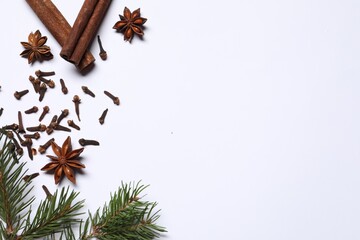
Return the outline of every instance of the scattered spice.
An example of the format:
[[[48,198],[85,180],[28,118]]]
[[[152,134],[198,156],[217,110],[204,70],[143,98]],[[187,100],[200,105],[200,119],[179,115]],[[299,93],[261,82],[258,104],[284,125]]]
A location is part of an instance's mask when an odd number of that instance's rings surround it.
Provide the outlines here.
[[[18,100],[19,100],[30,91],[27,89],[26,90],[18,91],[17,90],[14,94],[14,97]]]
[[[79,126],[75,124],[73,120],[69,120],[67,121],[68,125],[69,126],[77,130],[80,130],[80,127]]]
[[[75,105],[75,111],[77,115],[79,121],[81,121],[80,118],[79,105],[81,102],[81,100],[78,95],[74,95],[73,100],[73,101]]]
[[[97,141],[95,140],[91,140],[82,138],[80,139],[79,140],[79,144],[82,146],[92,145],[97,146],[101,144]]]
[[[18,124],[14,123],[13,124],[5,125],[3,128],[7,130],[11,130],[16,131],[18,128]]]
[[[35,178],[39,176],[39,173],[35,173],[27,175],[26,175],[22,178],[25,182],[29,182]]]
[[[22,116],[21,111],[18,111],[18,132],[21,133],[25,133],[25,130],[23,124]]]
[[[64,95],[65,93],[65,96],[68,92],[68,90],[63,79],[60,79],[61,89]]]
[[[0,117],[3,113],[4,108],[2,108],[1,106],[0,111]]]
[[[55,155],[56,156],[47,155],[51,160],[51,162],[45,165],[41,170],[44,171],[50,171],[54,170],[54,176],[55,184],[58,184],[61,180],[64,174],[72,183],[76,184],[76,180],[75,175],[73,169],[78,169],[85,168],[85,165],[76,160],[80,155],[83,152],[84,148],[80,148],[72,151],[71,139],[69,135],[61,147],[57,145],[54,141],[51,143],[52,149]]]
[[[109,92],[105,90],[104,93],[105,95],[109,97],[109,98],[113,100],[114,104],[119,105],[120,105],[120,101],[118,97],[115,96]]]
[[[71,132],[71,129],[68,128],[59,124],[55,123],[54,123],[52,127],[53,127],[54,130],[65,131],[67,132]]]
[[[37,106],[33,106],[33,107],[25,111],[25,115],[26,114],[36,113],[38,111],[38,107]]]
[[[36,72],[35,70],[35,75],[38,77],[52,76],[56,74],[55,73],[54,71],[50,71],[46,72],[46,71],[37,70]]]
[[[51,120],[51,121],[47,127],[46,130],[47,134],[49,135],[53,132],[54,128],[53,127],[56,122],[58,117],[56,116],[58,115],[54,115]]]
[[[97,37],[98,43],[100,50],[100,51],[99,55],[101,59],[105,61],[107,58],[107,53],[104,49],[102,45],[102,44],[99,34]]]
[[[44,144],[39,146],[38,150],[40,154],[44,154],[49,146],[52,144],[50,143],[56,140],[53,138],[52,138],[50,139]]]
[[[109,109],[105,109],[99,119],[99,122],[101,125],[104,124],[105,118],[107,114],[108,110]]]
[[[83,86],[81,87],[84,93],[89,95],[94,98],[95,96],[95,95],[87,86]]]
[[[28,42],[21,42],[21,43],[25,49],[20,55],[23,57],[28,58],[28,63],[30,64],[38,60],[40,61],[52,59],[53,57],[50,47],[46,46],[45,44],[47,40],[47,36],[42,36],[40,31],[38,29],[35,33],[31,32],[28,37]]]
[[[35,92],[38,93],[40,88],[40,84],[41,84],[40,80],[30,75],[29,78],[29,80],[32,84]]]
[[[50,200],[53,196],[45,185],[42,186],[42,187],[46,195],[48,200]]]
[[[45,93],[47,90],[47,85],[45,83],[41,83],[39,91],[39,101],[41,102],[43,99],[45,95]]]
[[[24,137],[27,138],[35,139],[36,140],[40,138],[40,133],[38,132],[36,132],[32,134],[24,134]]]
[[[60,123],[64,118],[68,116],[69,112],[69,110],[68,109],[64,109],[63,111],[62,109],[62,112],[56,122],[58,123],[56,124],[60,124]]]
[[[46,129],[46,125],[42,124],[38,124],[40,125],[32,127],[28,127],[25,129],[31,132],[35,132],[39,131],[40,132],[44,132]]]
[[[44,83],[50,88],[54,88],[55,86],[55,82],[53,80],[44,78],[44,77],[41,76],[37,78],[39,79],[39,80]]]
[[[114,26],[113,25],[113,29],[115,29],[119,32],[123,32],[124,36],[124,40],[127,41],[131,42],[132,38],[133,40],[134,33],[140,37],[141,38],[144,34],[143,29],[143,25],[147,20],[146,18],[142,18],[140,12],[140,8],[137,9],[131,13],[129,9],[125,6],[123,13],[125,15],[119,15],[120,19],[120,21],[116,22]]]
[[[43,112],[41,114],[39,118],[39,122],[41,122],[45,116],[50,110],[51,109],[47,106],[44,106],[43,108]]]

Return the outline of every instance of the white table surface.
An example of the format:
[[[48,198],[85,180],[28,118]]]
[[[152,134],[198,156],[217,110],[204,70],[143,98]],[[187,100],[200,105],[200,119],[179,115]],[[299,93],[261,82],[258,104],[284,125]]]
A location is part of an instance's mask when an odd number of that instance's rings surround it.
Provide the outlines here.
[[[77,93],[80,97],[81,131],[71,133],[74,148],[80,147],[76,140],[82,137],[99,140],[101,147],[86,147],[82,162],[87,166],[83,174],[76,174],[77,186],[64,179],[60,186],[70,186],[80,193],[79,199],[86,199],[86,209],[93,211],[102,205],[122,182],[140,181],[151,186],[146,191],[146,199],[158,202],[162,212],[158,223],[169,230],[161,239],[174,240],[218,240],[222,239],[261,240],[355,240],[360,239],[360,100],[360,13],[360,2],[355,0],[251,1],[192,1],[188,0],[178,1],[113,1],[99,32],[108,55],[107,62],[98,58],[98,46],[95,41],[91,49],[97,59],[95,69],[86,76],[79,75],[72,65],[59,57],[60,46],[38,19],[24,0],[6,2],[0,10],[2,36],[0,42],[2,47],[0,107],[5,107],[0,120],[1,125],[17,121],[17,111],[36,106],[50,105],[51,113],[43,121],[47,124],[53,115],[67,107],[71,112],[68,119],[76,119],[71,99]],[[133,10],[140,7],[142,16],[148,18],[143,42],[135,37],[131,44],[123,41],[123,35],[115,32],[112,27],[126,6]],[[55,59],[30,65],[18,55],[23,49],[19,41],[26,41],[28,34],[38,29],[47,37]],[[27,77],[38,69],[55,71],[56,88],[46,94],[43,102],[39,103]],[[82,4],[81,0],[65,1],[53,0],[72,25]],[[53,176],[42,172],[34,181],[36,194],[39,200],[45,196],[40,186],[45,183],[52,192],[57,188],[53,181]],[[48,161],[46,157],[38,155],[26,165],[33,172],[38,172]],[[106,89],[120,97],[121,105],[116,107],[103,93]],[[38,115],[24,116],[24,124],[29,126],[38,124]],[[32,90],[20,101],[15,100],[13,92],[25,89]],[[69,90],[68,96],[61,94],[59,78],[65,79]],[[84,84],[97,94],[94,99],[84,94],[81,89]],[[105,108],[109,109],[105,124],[101,126],[97,120]],[[56,132],[53,136],[60,145],[69,134]],[[42,143],[48,139],[46,135],[35,143]]]

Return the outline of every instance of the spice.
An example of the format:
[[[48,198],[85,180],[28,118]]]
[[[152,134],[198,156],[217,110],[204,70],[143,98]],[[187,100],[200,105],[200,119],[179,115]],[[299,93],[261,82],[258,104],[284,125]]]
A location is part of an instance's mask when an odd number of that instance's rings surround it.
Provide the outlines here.
[[[45,83],[41,83],[39,91],[39,101],[41,102],[43,99],[47,90],[47,85]]]
[[[55,86],[55,82],[53,80],[44,78],[45,77],[40,76],[38,79],[42,82],[46,84],[49,88],[54,88]]]
[[[32,148],[31,148],[33,143],[31,139],[32,138],[26,138],[23,143],[22,145],[26,146],[26,147],[28,151],[28,155],[31,160],[33,160],[33,155]]]
[[[23,124],[22,116],[21,111],[18,111],[18,132],[21,133],[25,133],[25,130]]]
[[[131,13],[129,9],[125,6],[123,13],[125,15],[119,15],[120,17],[120,21],[116,22],[114,26],[113,25],[113,29],[115,29],[119,32],[123,32],[124,34],[124,40],[127,41],[131,42],[132,38],[133,40],[134,33],[140,37],[144,35],[143,29],[143,25],[147,20],[146,18],[142,18],[140,12],[140,8],[137,9]]]
[[[60,54],[64,59],[77,65],[79,64],[82,57],[90,45],[95,36],[97,31],[108,8],[112,0],[85,0],[75,21],[72,28],[67,40],[64,44]]]
[[[80,127],[79,126],[75,124],[73,120],[69,120],[67,121],[68,125],[69,126],[77,130],[80,130]]]
[[[107,115],[108,109],[105,109],[99,119],[100,124],[102,125],[104,123],[106,115]]]
[[[81,102],[81,100],[78,95],[74,95],[73,100],[73,101],[75,105],[75,111],[77,115],[79,121],[81,121],[80,118],[79,105]]]
[[[0,111],[0,117],[3,113],[4,108],[2,108],[1,106]]]
[[[63,119],[64,118],[68,116],[69,112],[69,110],[68,109],[64,109],[63,111],[62,109],[62,112],[56,122],[58,123],[56,124],[60,124],[60,123]]]
[[[46,130],[47,134],[49,135],[53,132],[54,128],[53,127],[56,122],[58,117],[56,116],[58,115],[54,115],[51,120],[51,121],[47,127]]]
[[[46,129],[46,125],[42,124],[38,124],[40,125],[32,127],[28,127],[25,129],[31,132],[38,132],[36,131],[44,132]]]
[[[95,95],[87,86],[83,86],[81,87],[84,93],[90,95],[91,97],[95,97]]]
[[[35,13],[58,42],[62,47],[69,35],[72,28],[65,18],[51,0],[26,0],[26,1]],[[88,51],[86,51],[79,64],[76,66],[79,71],[85,71],[91,68],[95,59],[92,54]]]
[[[33,107],[25,111],[25,115],[26,114],[36,113],[38,111],[38,107],[37,106],[33,106]]]
[[[76,180],[75,175],[73,169],[78,169],[85,168],[85,165],[76,160],[80,155],[83,152],[84,148],[77,149],[72,151],[71,139],[69,135],[60,148],[55,142],[51,142],[52,149],[55,155],[56,156],[47,155],[51,160],[51,162],[45,165],[41,170],[44,171],[50,171],[54,170],[54,176],[55,184],[58,184],[62,178],[64,174],[71,182],[75,184]]]
[[[18,100],[19,100],[30,91],[27,89],[22,91],[17,91],[14,93],[14,97]]]
[[[119,98],[113,95],[109,92],[105,90],[104,93],[104,94],[113,100],[114,104],[119,105],[120,103],[120,102]]]
[[[35,75],[38,77],[52,76],[56,74],[55,73],[54,71],[50,71],[46,72],[45,71],[37,70],[36,72],[35,70]]]
[[[50,200],[53,196],[45,185],[42,186],[42,187],[46,195],[48,200]]]
[[[63,94],[67,94],[68,92],[68,90],[63,79],[60,79],[61,89],[63,93]]]
[[[53,138],[49,139],[45,144],[39,146],[38,150],[40,154],[44,154],[47,149],[55,139]]]
[[[48,112],[49,112],[50,108],[48,106],[44,106],[43,108],[43,112],[41,114],[39,118],[40,123]]]
[[[82,138],[80,139],[79,140],[79,144],[82,146],[93,145],[97,146],[101,144],[97,141],[95,140],[91,140]]]
[[[7,130],[11,130],[16,131],[18,128],[18,124],[14,123],[12,124],[3,126],[3,128]]]
[[[98,43],[100,50],[100,51],[99,55],[102,60],[106,60],[107,58],[107,53],[104,49],[102,45],[102,44],[99,34],[97,37]]]
[[[20,55],[23,57],[28,58],[28,64],[32,63],[37,60],[41,61],[46,60],[53,58],[53,56],[50,50],[50,47],[46,46],[45,44],[47,40],[47,36],[42,36],[39,30],[38,30],[34,33],[30,33],[28,38],[28,42],[21,42],[21,43],[25,49]]]
[[[26,175],[22,178],[25,182],[29,182],[35,178],[39,176],[39,173],[35,173],[27,175]]]
[[[32,134],[24,134],[24,137],[27,138],[35,139],[36,140],[40,138],[40,133],[38,132],[36,132]]]
[[[54,130],[64,131],[69,132],[71,132],[71,129],[68,128],[59,124],[55,123],[52,125],[52,126]]]
[[[29,78],[29,80],[32,84],[35,92],[38,93],[40,88],[40,85],[41,83],[39,79],[34,79],[36,78],[30,75]]]

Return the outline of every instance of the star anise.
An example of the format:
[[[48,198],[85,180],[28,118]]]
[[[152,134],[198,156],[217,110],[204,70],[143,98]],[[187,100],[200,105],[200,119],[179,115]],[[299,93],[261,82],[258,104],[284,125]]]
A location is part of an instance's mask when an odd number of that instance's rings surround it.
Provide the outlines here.
[[[50,47],[46,46],[45,44],[47,40],[47,36],[42,36],[39,30],[38,29],[35,33],[31,32],[28,37],[28,42],[21,42],[22,46],[26,49],[20,54],[23,57],[28,58],[28,64],[32,63],[37,60],[41,61],[46,60],[53,58],[53,56],[51,52],[50,51]]]
[[[123,16],[119,14],[120,20],[114,24],[113,29],[117,29],[116,30],[124,33],[124,40],[127,41],[131,42],[132,39],[134,35],[134,33],[141,37],[144,35],[143,28],[142,24],[143,25],[147,20],[146,18],[142,18],[140,15],[140,8],[137,9],[131,13],[129,9],[126,6],[124,9]]]
[[[51,143],[52,149],[56,156],[47,155],[51,160],[51,162],[45,165],[41,170],[45,171],[49,171],[54,170],[54,174],[55,184],[58,184],[62,178],[64,174],[72,183],[76,183],[75,175],[73,169],[78,169],[85,168],[85,165],[81,164],[78,160],[74,160],[83,152],[84,148],[77,149],[72,151],[71,139],[69,135],[60,148],[53,140]]]

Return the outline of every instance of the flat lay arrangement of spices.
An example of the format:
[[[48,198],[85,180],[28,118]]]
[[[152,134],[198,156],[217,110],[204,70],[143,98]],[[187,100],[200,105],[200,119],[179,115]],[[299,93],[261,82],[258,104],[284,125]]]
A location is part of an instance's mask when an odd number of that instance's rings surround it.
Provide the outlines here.
[[[0,239],[16,240],[21,239],[54,239],[58,236],[73,240],[77,239],[72,231],[72,227],[80,227],[79,239],[100,239],[104,236],[112,236],[116,238],[127,239],[127,235],[134,239],[140,239],[148,240],[160,237],[160,233],[165,232],[165,228],[158,226],[156,222],[159,217],[158,211],[153,214],[152,209],[156,207],[157,202],[143,201],[139,195],[146,187],[139,182],[127,185],[122,183],[118,191],[104,207],[109,210],[98,212],[95,219],[89,212],[89,217],[84,222],[78,217],[84,201],[75,201],[78,193],[62,187],[60,191],[51,192],[46,185],[41,185],[46,197],[37,211],[34,217],[31,221],[30,211],[26,210],[35,198],[25,199],[32,189],[26,190],[35,178],[39,177],[40,173],[21,174],[25,165],[20,163],[20,158],[27,160],[35,160],[39,158],[45,158],[49,161],[39,170],[53,175],[55,185],[60,188],[59,183],[66,181],[74,186],[80,170],[85,169],[81,154],[89,148],[100,148],[100,141],[87,137],[86,131],[81,128],[83,115],[85,120],[88,115],[81,107],[83,102],[100,100],[106,98],[112,100],[105,105],[120,105],[120,98],[107,90],[100,90],[83,84],[80,89],[72,88],[71,80],[65,82],[59,75],[58,71],[38,69],[28,76],[26,82],[28,88],[19,88],[13,94],[12,100],[20,104],[29,104],[23,109],[17,109],[17,116],[13,117],[15,121],[3,125],[0,129],[0,143],[3,147],[0,151],[0,183],[4,180],[11,184],[1,185],[0,198],[0,220]],[[34,62],[39,61],[50,60],[58,56],[73,64],[80,73],[89,73],[94,65],[95,59],[89,49],[96,38],[100,50],[99,57],[103,60],[107,60],[107,53],[104,49],[98,31],[103,20],[113,0],[85,0],[72,26],[68,22],[63,15],[51,0],[25,0],[53,37],[61,46],[61,53],[53,55],[51,48],[47,45],[48,36],[43,36],[39,30],[29,31],[27,42],[19,41],[24,49],[19,56],[26,58],[31,68]],[[148,20],[140,16],[140,8],[132,12],[125,6],[123,15],[113,28],[124,33],[124,40],[130,42],[136,34],[141,38],[144,34],[143,24]],[[62,110],[54,110],[54,104],[49,102],[54,91],[60,91],[65,100],[68,93],[72,94],[72,99],[57,102]],[[98,119],[99,125],[105,125],[105,119],[109,110],[109,106],[102,106],[103,111]],[[73,149],[72,140],[74,131],[84,137],[74,140],[82,147]],[[68,136],[60,145],[56,138],[59,131]],[[4,198],[2,194],[6,191],[15,195]],[[28,99],[34,95],[37,103],[29,103]],[[24,220],[16,213],[26,211]],[[16,221],[22,222],[22,227],[12,225]],[[0,107],[0,116],[4,115],[4,107]],[[5,187],[15,187],[14,189],[4,191]],[[67,119],[75,114],[77,119]],[[11,213],[3,217],[2,212]],[[103,223],[99,219],[110,219]],[[4,218],[7,225],[2,226]],[[97,95],[98,91],[105,93]],[[12,202],[8,199],[18,199]],[[9,175],[12,171],[16,175]],[[11,160],[14,164],[9,164]]]

